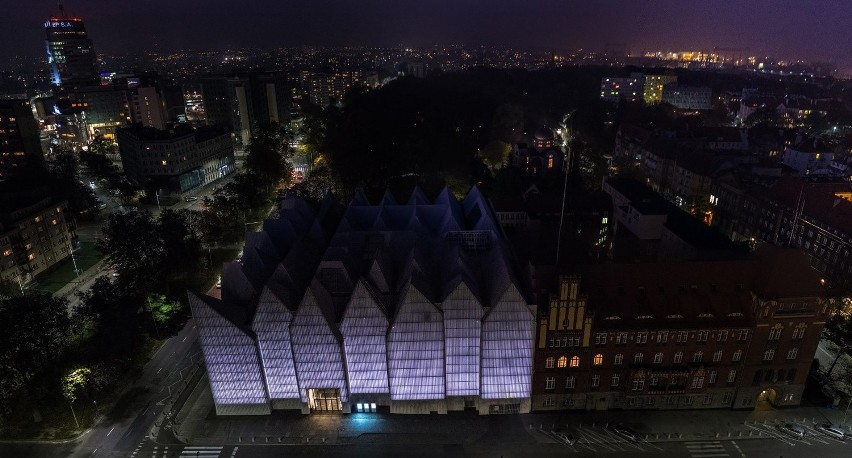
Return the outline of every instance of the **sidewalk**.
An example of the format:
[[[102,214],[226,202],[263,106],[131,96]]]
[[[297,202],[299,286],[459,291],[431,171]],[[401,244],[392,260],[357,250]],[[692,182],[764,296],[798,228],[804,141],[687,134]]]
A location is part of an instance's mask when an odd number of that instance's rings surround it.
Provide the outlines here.
[[[331,444],[406,444],[410,443],[457,444],[488,442],[494,438],[518,444],[552,442],[552,438],[539,432],[552,430],[555,425],[566,425],[579,430],[600,430],[614,424],[625,424],[641,434],[643,440],[652,443],[731,439],[766,439],[768,431],[780,423],[792,422],[810,426],[825,422],[842,423],[844,410],[808,407],[743,411],[716,410],[634,411],[584,411],[483,416],[468,412],[455,412],[444,415],[338,414],[318,414],[306,415],[292,411],[277,411],[267,416],[216,417],[209,386],[204,376],[177,417],[181,420],[179,427],[182,439],[191,444],[232,445],[243,443],[264,443],[288,445]]]

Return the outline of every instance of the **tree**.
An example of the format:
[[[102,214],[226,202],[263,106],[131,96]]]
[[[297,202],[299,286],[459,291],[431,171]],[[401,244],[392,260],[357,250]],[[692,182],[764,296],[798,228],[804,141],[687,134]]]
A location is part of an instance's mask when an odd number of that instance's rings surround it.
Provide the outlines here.
[[[852,353],[852,317],[842,313],[835,313],[828,321],[823,331],[822,338],[836,345],[838,349],[834,360],[826,372],[826,377],[830,375],[840,357],[845,353]]]
[[[92,336],[89,340],[90,347],[90,354],[97,360],[103,361],[127,355],[133,348],[134,341],[138,332],[137,326],[138,322],[137,312],[145,302],[136,292],[123,287],[117,282],[112,282],[108,277],[99,277],[87,292],[77,294],[81,302],[74,311],[74,321],[79,328],[91,328]]]
[[[70,371],[63,377],[62,390],[63,395],[69,403],[76,425],[79,429],[80,426],[73,408],[73,404],[81,390],[88,387],[91,374],[91,370],[85,367],[81,367]]]
[[[492,121],[492,133],[495,139],[511,144],[520,140],[525,122],[524,110],[518,105],[507,103],[502,103],[495,111]]]
[[[199,232],[201,240],[207,245],[230,244],[239,241],[245,231],[245,212],[247,208],[240,205],[239,197],[233,192],[233,188],[227,186],[217,191],[212,197],[205,197],[203,210],[199,223]]]
[[[161,266],[161,247],[157,225],[149,211],[124,213],[118,212],[111,214],[106,225],[102,229],[102,236],[97,242],[98,249],[104,254],[106,263],[118,273],[118,281],[124,286],[136,291],[147,292],[160,283],[163,278],[159,270]]]
[[[146,310],[150,312],[155,326],[159,329],[158,325],[169,325],[175,317],[177,317],[181,310],[181,304],[176,301],[170,301],[164,295],[152,294],[146,299]]]
[[[477,155],[489,169],[493,173],[505,166],[511,154],[511,145],[501,140],[493,140],[478,151]]]
[[[187,210],[178,210],[166,209],[160,215],[156,223],[158,229],[156,235],[160,244],[158,248],[160,255],[158,270],[162,273],[166,281],[172,281],[186,278],[197,272],[201,256],[201,242],[195,222],[196,218],[195,212]]]
[[[46,294],[29,294],[25,296],[15,296],[0,300],[0,405],[9,405],[5,402],[17,392],[25,388],[56,362],[62,354],[69,334],[70,324],[66,301]]]
[[[293,156],[293,151],[289,144],[293,136],[285,126],[274,122],[258,126],[246,148],[246,158],[245,165],[249,175],[257,178],[255,185],[269,191],[274,189],[282,183],[290,179],[291,166],[288,161]]]
[[[86,184],[82,183],[79,177],[77,160],[70,152],[59,152],[56,156],[52,167],[47,177],[34,177],[34,180],[42,180],[53,184],[53,193],[68,200],[70,214],[76,217],[86,213],[93,215],[97,202],[93,190]]]
[[[783,124],[781,117],[775,108],[770,106],[757,109],[757,110],[749,115],[743,122],[745,126],[750,128],[762,124],[771,127],[777,127]]]

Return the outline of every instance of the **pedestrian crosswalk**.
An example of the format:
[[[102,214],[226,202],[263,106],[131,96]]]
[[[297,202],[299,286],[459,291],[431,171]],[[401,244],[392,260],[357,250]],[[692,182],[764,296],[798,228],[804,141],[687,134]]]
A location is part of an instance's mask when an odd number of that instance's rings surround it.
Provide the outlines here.
[[[222,451],[223,447],[221,446],[186,446],[181,452],[180,456],[185,458],[194,457],[204,458],[219,457]]]
[[[693,441],[684,443],[691,457],[698,458],[728,457],[729,455],[720,441]]]

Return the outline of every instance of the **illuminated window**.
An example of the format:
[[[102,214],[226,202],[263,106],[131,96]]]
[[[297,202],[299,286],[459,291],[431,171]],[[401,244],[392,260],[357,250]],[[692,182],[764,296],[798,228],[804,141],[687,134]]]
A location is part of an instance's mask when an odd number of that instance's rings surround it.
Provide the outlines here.
[[[6,249],[3,254],[5,255],[3,256],[8,256],[12,255],[13,251],[10,249]]]
[[[553,167],[554,158],[551,154],[548,158],[548,169],[552,169]]]
[[[30,253],[28,256],[28,260],[30,260],[30,261],[34,260],[36,256],[35,255],[34,253]]]
[[[570,361],[570,366],[573,367],[579,367],[580,363],[580,358],[577,356],[573,356]]]
[[[769,336],[769,340],[779,340],[781,332],[781,326],[780,324],[776,324],[770,331]]]
[[[566,367],[567,363],[567,358],[566,356],[562,356],[558,359],[557,363],[557,367],[562,368]],[[573,363],[572,366],[573,368]]]
[[[163,166],[166,166],[167,165],[167,161],[166,160],[162,160],[161,162]]]
[[[41,222],[41,220],[42,220],[40,216],[38,216],[34,218],[34,222],[37,223]]]
[[[603,363],[603,355],[601,354],[597,354],[594,356],[593,363],[595,365],[602,365]]]

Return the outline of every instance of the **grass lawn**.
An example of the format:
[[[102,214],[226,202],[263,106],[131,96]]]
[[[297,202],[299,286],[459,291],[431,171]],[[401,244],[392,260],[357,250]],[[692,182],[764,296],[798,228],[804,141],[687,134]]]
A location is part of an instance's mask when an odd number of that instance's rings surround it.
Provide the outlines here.
[[[52,294],[76,278],[74,270],[74,263],[71,257],[69,256],[36,277],[30,288],[37,291]],[[103,258],[96,248],[94,242],[80,242],[80,248],[74,251],[74,259],[78,268],[81,273],[87,270]]]

